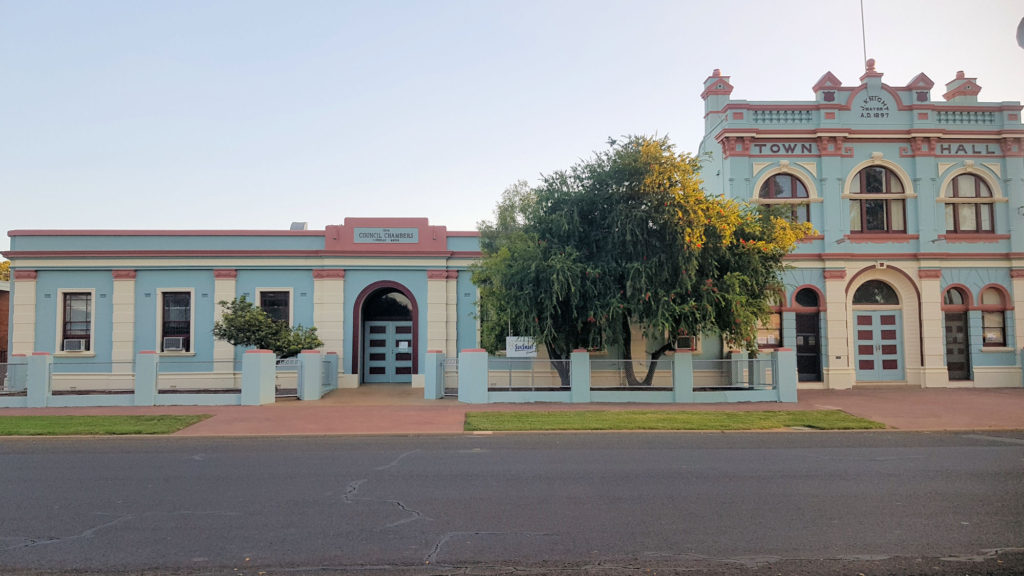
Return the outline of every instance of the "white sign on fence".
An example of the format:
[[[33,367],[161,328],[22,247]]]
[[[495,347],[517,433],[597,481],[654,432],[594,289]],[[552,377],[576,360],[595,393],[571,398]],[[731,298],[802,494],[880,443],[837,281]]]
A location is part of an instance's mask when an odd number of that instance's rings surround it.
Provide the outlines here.
[[[537,349],[536,344],[531,337],[520,337],[510,336],[506,338],[506,357],[512,358],[516,357],[525,358],[537,358]]]

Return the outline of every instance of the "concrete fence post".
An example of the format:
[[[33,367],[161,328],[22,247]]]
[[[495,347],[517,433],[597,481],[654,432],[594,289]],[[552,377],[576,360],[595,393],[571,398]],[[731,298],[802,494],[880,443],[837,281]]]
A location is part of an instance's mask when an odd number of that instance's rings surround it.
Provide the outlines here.
[[[322,361],[322,356],[320,350],[303,350],[299,355],[299,361],[297,379],[297,393],[299,400],[319,400],[321,397],[321,391],[323,386],[322,377],[323,372]]]
[[[772,367],[773,373],[776,383],[779,402],[797,402],[797,383],[798,377],[796,363],[795,350],[788,348],[779,348],[772,355],[773,360]]]
[[[459,373],[458,396],[460,402],[480,404],[488,403],[489,398],[488,391],[488,355],[485,349],[467,349],[462,351],[459,357]]]
[[[27,366],[28,362],[26,354],[13,354],[10,358],[8,365],[9,388],[13,391],[21,391],[27,389],[27,381],[28,377]]]
[[[242,370],[242,382],[241,405],[259,405],[273,403],[275,399],[276,370],[275,363],[276,358],[272,350],[249,350],[243,355]]]
[[[136,406],[155,406],[158,390],[159,356],[155,351],[140,351],[136,356],[135,363],[134,386],[134,402]]]
[[[442,399],[444,395],[444,366],[445,356],[442,350],[428,350],[426,354],[426,364],[424,368],[425,377],[424,396],[425,399]]]
[[[327,371],[327,389],[334,390],[338,388],[338,381],[339,359],[337,352],[327,352],[325,358],[328,364]]]
[[[730,362],[729,365],[729,385],[735,387],[742,387],[746,382],[744,377],[749,365],[747,352],[739,351],[733,351],[729,353]]]
[[[53,357],[47,352],[34,352],[27,360],[27,407],[46,407],[51,394],[52,365]]]
[[[674,402],[679,403],[694,403],[694,387],[693,358],[690,350],[676,350],[673,355],[673,362],[672,371],[673,382]]]
[[[570,358],[570,370],[571,398],[573,403],[587,403],[591,402],[591,371],[590,356],[589,352],[584,349],[577,349],[572,352]]]

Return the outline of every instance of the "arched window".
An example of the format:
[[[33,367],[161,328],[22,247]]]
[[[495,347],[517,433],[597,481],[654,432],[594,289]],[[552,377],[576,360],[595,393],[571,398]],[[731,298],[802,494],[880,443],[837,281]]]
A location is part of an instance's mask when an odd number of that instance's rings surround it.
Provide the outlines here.
[[[1005,328],[1005,311],[1006,305],[1003,293],[995,288],[987,288],[980,294],[980,307],[982,311],[982,329],[983,345],[987,347],[1002,347],[1006,345]]]
[[[412,305],[408,297],[396,290],[385,289],[377,292],[368,298],[364,306],[364,320],[371,321],[412,321]]]
[[[795,222],[806,222],[810,220],[809,211],[809,205],[806,201],[809,197],[807,189],[804,183],[794,175],[785,173],[779,173],[768,178],[762,185],[757,196],[765,204],[786,204],[790,206],[792,218]]]
[[[854,294],[853,299],[853,304],[858,305],[899,305],[899,297],[893,288],[884,282],[877,280],[870,280],[861,285]]]
[[[944,309],[949,309],[958,310],[966,308],[968,300],[962,288],[952,287],[945,292],[944,299]]]
[[[906,233],[905,192],[903,182],[890,170],[882,166],[869,166],[858,173],[851,183],[850,193],[853,197],[850,203],[850,220],[851,232],[862,233]]]
[[[983,179],[974,174],[965,173],[957,176],[951,180],[945,192],[946,202],[945,208],[946,228],[948,233],[994,233],[993,214],[993,197],[991,189]]]
[[[817,292],[809,288],[804,288],[797,292],[795,296],[795,301],[798,306],[810,308],[817,308],[819,305],[819,298]]]

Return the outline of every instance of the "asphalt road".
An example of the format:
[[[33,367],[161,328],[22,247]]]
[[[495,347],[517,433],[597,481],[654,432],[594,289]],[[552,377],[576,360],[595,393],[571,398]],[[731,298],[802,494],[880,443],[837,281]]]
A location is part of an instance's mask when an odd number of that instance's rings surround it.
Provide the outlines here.
[[[544,434],[429,437],[152,438],[0,439],[0,574],[38,573],[155,574],[498,574],[516,570],[531,574],[819,574],[1024,574],[1024,433],[795,433]]]

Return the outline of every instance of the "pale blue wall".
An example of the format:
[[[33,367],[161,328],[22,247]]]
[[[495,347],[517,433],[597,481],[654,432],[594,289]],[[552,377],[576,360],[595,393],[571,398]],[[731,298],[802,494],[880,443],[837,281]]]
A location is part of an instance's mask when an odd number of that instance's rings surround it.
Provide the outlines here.
[[[160,370],[165,372],[176,371],[190,372],[195,371],[208,371],[212,369],[214,339],[212,331],[215,307],[213,270],[193,270],[138,270],[135,285],[135,351],[159,350],[157,339],[157,307],[159,303],[159,290],[178,289],[193,289],[194,325],[191,356],[166,355],[161,357]]]
[[[268,250],[324,250],[324,238],[322,234],[316,235],[285,236],[281,235],[267,236],[221,235],[199,236],[178,235],[170,236],[146,235],[88,235],[34,236],[16,235],[11,237],[11,250],[39,251],[88,250],[125,250],[129,251],[150,250]]]
[[[48,352],[54,355],[57,351],[57,324],[61,305],[58,290],[94,290],[94,320],[92,349],[94,356],[78,355],[54,357],[54,371],[70,371],[81,372],[110,370],[112,346],[112,303],[113,281],[110,271],[89,271],[67,270],[63,271],[39,271],[36,284],[35,352]]]
[[[292,288],[292,313],[293,325],[313,326],[314,318],[313,302],[314,298],[314,280],[310,269],[301,270],[283,269],[238,269],[236,283],[236,296],[245,295],[249,301],[256,303],[256,290],[267,288]]]
[[[446,243],[448,250],[457,251],[480,251],[480,240],[478,236],[450,236],[446,238]]]

